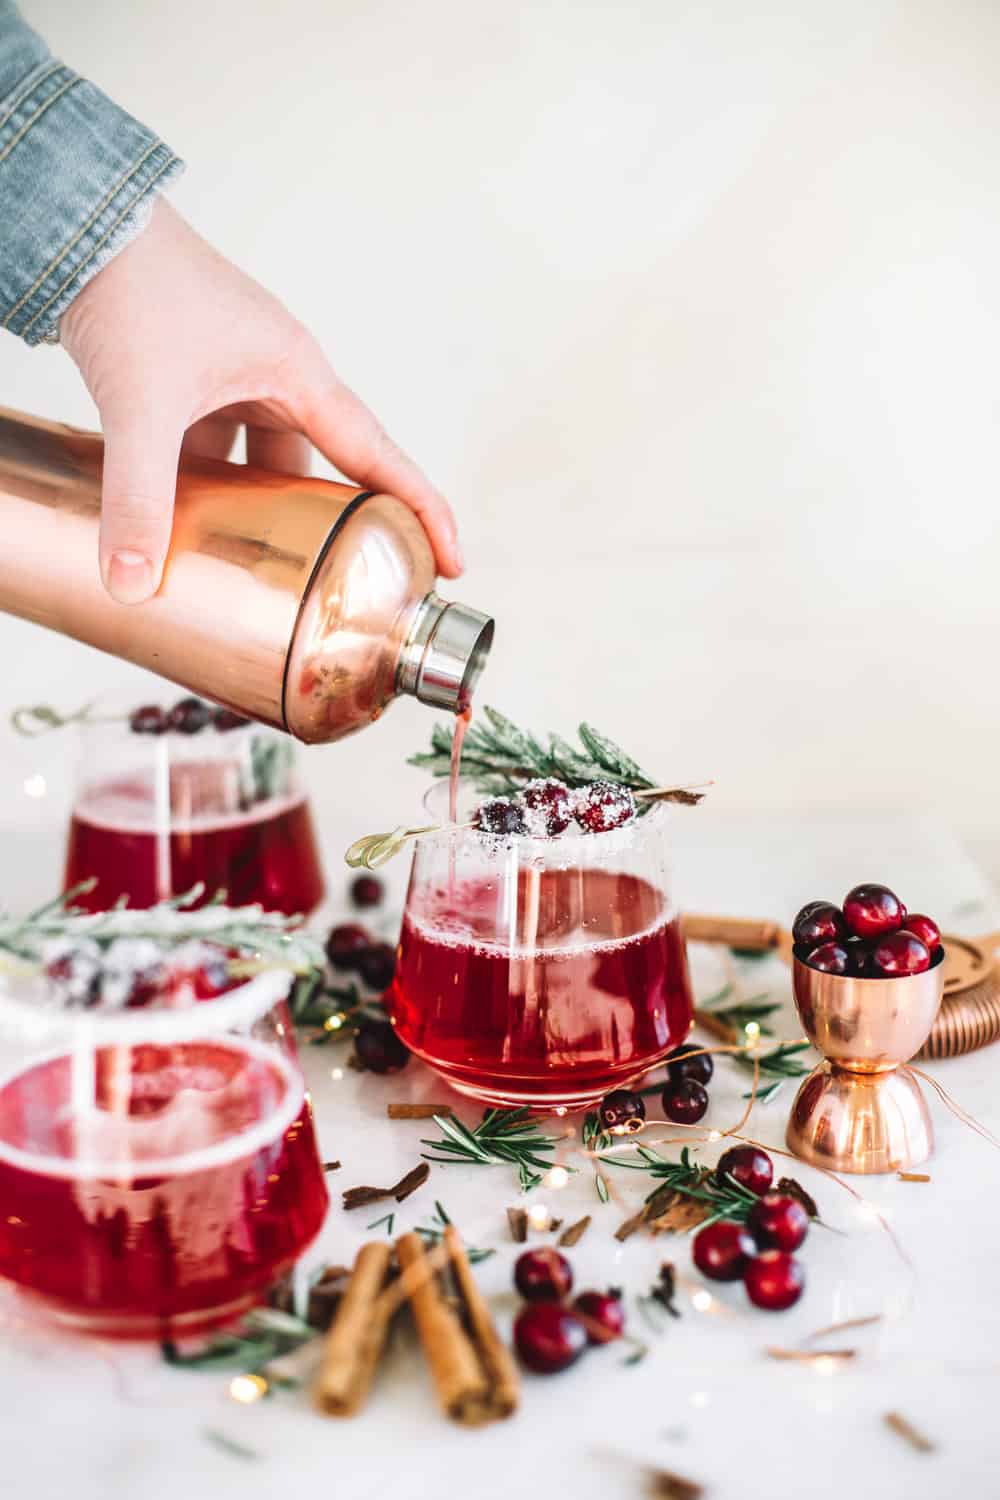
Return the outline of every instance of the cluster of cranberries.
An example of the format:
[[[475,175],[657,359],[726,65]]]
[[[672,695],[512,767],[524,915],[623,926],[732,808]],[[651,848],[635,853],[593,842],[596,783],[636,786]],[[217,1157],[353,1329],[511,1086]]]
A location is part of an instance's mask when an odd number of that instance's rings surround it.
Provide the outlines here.
[[[383,994],[391,984],[395,973],[396,953],[391,945],[377,940],[359,923],[345,923],[333,927],[328,936],[325,949],[327,957],[333,968],[341,972],[355,974],[372,991]],[[396,1034],[388,1020],[364,1019],[354,1036],[355,1052],[359,1062],[366,1070],[380,1074],[397,1072],[407,1065],[411,1054]],[[355,908],[370,909],[379,905],[385,896],[382,883],[375,875],[359,876],[351,883],[350,896]]]
[[[666,1058],[667,1080],[661,1095],[661,1104],[666,1119],[676,1124],[695,1125],[704,1117],[709,1105],[708,1085],[715,1069],[709,1053],[693,1051],[689,1044],[677,1048]],[[628,1134],[641,1129],[645,1119],[645,1104],[641,1094],[631,1090],[618,1089],[606,1096],[600,1105],[599,1112],[602,1129],[615,1134]]]
[[[521,1360],[529,1369],[542,1374],[558,1373],[573,1364],[588,1346],[608,1343],[623,1336],[625,1325],[624,1309],[618,1292],[584,1291],[569,1305],[567,1301],[573,1285],[572,1267],[566,1257],[554,1247],[526,1250],[517,1260],[514,1270],[515,1287],[525,1302],[514,1323],[514,1342]]]
[[[855,886],[847,895],[841,908],[828,901],[811,901],[799,911],[792,928],[796,955],[812,968],[835,975],[859,978],[897,978],[922,973],[932,965],[941,947],[941,933],[936,923],[926,915],[910,913],[894,892],[884,885],[871,883]]]
[[[250,721],[229,709],[213,706],[196,697],[190,696],[179,700],[169,709],[165,710],[158,705],[144,705],[134,710],[129,717],[129,726],[132,732],[138,734],[159,735],[171,731],[193,736],[210,725],[222,733],[246,726]]]
[[[150,939],[117,938],[103,949],[92,939],[84,938],[56,947],[48,956],[44,970],[50,994],[57,1003],[68,1008],[98,1008],[107,1009],[140,1008],[154,1003],[167,1004],[184,996],[200,1001],[216,998],[243,982],[230,971],[230,960],[237,955],[209,941],[193,941],[167,951]]]
[[[538,778],[527,783],[517,797],[493,797],[482,803],[475,814],[475,822],[481,832],[498,836],[525,835],[542,838],[560,836],[574,823],[586,833],[602,833],[621,826],[636,817],[636,802],[628,787],[601,780],[574,790],[555,778]]]
[[[715,1168],[716,1180],[723,1186],[729,1178],[757,1197],[747,1216],[746,1224],[721,1219],[700,1230],[693,1241],[693,1261],[704,1276],[717,1281],[743,1280],[749,1299],[760,1308],[773,1311],[786,1310],[799,1300],[805,1285],[804,1270],[792,1253],[801,1246],[809,1230],[809,1216],[799,1200],[789,1195],[771,1191],[774,1167],[766,1152],[747,1144],[726,1150]]]

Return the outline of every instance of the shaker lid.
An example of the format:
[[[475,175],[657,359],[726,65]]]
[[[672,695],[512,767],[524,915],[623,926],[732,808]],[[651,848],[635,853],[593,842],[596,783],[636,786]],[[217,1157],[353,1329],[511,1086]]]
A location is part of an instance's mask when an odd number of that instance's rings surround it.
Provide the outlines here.
[[[487,660],[493,642],[494,622],[490,617],[463,604],[447,602],[431,591],[423,600],[400,659],[397,691],[411,694],[429,706],[460,712],[466,707]]]

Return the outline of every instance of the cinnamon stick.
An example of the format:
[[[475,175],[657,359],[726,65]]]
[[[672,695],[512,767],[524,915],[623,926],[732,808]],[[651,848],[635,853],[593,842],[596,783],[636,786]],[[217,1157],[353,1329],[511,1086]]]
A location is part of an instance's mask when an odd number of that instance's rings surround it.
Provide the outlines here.
[[[485,1304],[471,1274],[462,1244],[453,1226],[446,1227],[444,1246],[455,1282],[460,1316],[450,1305],[420,1236],[415,1233],[404,1234],[395,1245],[402,1276],[402,1289],[408,1294],[419,1335],[443,1411],[451,1418],[466,1425],[478,1425],[510,1415],[517,1405],[518,1382],[516,1372],[496,1333]]]
[[[710,1034],[716,1037],[725,1044],[733,1045],[741,1039],[735,1027],[709,1011],[695,1006],[694,1013],[695,1023]]]
[[[396,1102],[387,1104],[387,1117],[391,1120],[416,1120],[432,1118],[436,1116],[450,1116],[453,1112],[451,1105],[430,1103],[425,1104],[415,1103]]]
[[[322,1362],[313,1390],[315,1404],[325,1414],[341,1417],[355,1415],[365,1402],[386,1337],[393,1309],[391,1301],[381,1295],[389,1273],[392,1249],[386,1242],[377,1241],[366,1244],[359,1250],[347,1288],[340,1300],[335,1318],[326,1339]]]

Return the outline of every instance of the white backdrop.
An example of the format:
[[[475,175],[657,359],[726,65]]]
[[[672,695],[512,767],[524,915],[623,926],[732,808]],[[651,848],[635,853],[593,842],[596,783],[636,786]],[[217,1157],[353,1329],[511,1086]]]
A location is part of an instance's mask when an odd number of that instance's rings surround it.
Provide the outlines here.
[[[503,0],[266,0],[25,0],[26,13],[59,53],[159,131],[190,163],[173,199],[205,235],[287,300],[321,338],[339,369],[455,501],[470,567],[458,594],[497,615],[497,641],[483,696],[540,730],[591,717],[664,777],[718,778],[713,820],[753,812],[940,809],[984,847],[999,833],[996,538],[1000,82],[1000,9],[974,0],[797,0],[774,4],[689,0]],[[407,703],[362,737],[305,757],[328,847],[411,814],[420,779],[401,764],[429,731],[428,711]],[[20,623],[0,618],[1,707],[40,698],[71,704],[98,687],[132,688],[133,671]],[[0,402],[87,424],[94,413],[65,355],[0,336]],[[0,819],[40,827],[62,816],[61,746],[18,742],[1,730]],[[40,770],[50,795],[28,798],[23,780]]]

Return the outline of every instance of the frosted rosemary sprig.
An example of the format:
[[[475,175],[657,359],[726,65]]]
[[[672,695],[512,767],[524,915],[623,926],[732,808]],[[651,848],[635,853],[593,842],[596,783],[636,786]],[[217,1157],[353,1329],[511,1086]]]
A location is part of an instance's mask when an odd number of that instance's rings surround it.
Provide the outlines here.
[[[193,940],[209,940],[269,966],[286,968],[301,975],[323,967],[322,945],[301,929],[301,919],[263,910],[256,905],[230,909],[223,904],[224,892],[198,911],[189,909],[205,893],[203,884],[145,910],[132,909],[120,904],[106,912],[90,913],[72,905],[74,898],[93,888],[94,881],[84,882],[23,917],[0,914],[0,948],[29,962],[41,962],[46,946],[55,940],[90,940],[105,948],[118,938],[150,939],[168,948]]]
[[[482,719],[472,724],[466,734],[461,757],[461,774],[472,781],[478,791],[485,794],[507,794],[518,791],[528,779],[553,776],[571,787],[582,787],[596,780],[606,780],[638,790],[654,788],[657,784],[621,747],[587,723],[579,725],[577,746],[555,734],[549,734],[547,745],[491,707],[484,707]],[[436,724],[432,731],[430,751],[411,756],[409,763],[440,777],[450,775],[453,725]]]

